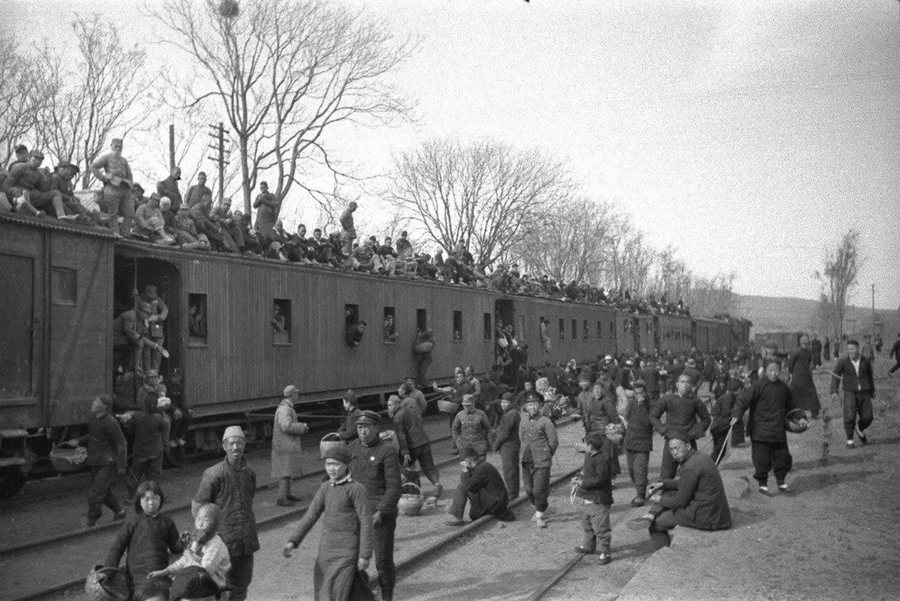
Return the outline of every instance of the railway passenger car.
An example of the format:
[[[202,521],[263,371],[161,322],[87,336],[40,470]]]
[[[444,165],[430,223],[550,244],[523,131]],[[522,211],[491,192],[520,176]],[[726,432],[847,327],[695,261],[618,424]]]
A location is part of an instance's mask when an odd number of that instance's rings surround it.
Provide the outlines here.
[[[9,492],[9,478],[19,482],[35,457],[45,456],[68,427],[82,428],[89,416],[90,400],[100,393],[114,394],[123,407],[131,402],[137,383],[128,377],[130,366],[113,352],[113,320],[133,305],[135,292],[152,283],[169,308],[164,344],[170,355],[160,366],[164,381],[177,369],[184,375],[184,398],[195,414],[193,443],[196,447],[217,446],[217,432],[229,422],[248,425],[252,436],[268,436],[272,412],[286,383],[298,384],[303,404],[338,399],[348,387],[363,395],[385,396],[416,369],[412,348],[418,330],[431,329],[436,340],[428,379],[447,381],[457,365],[470,365],[483,374],[495,359],[497,319],[514,326],[518,340],[529,342],[528,364],[594,361],[598,355],[659,351],[685,352],[691,349],[692,320],[685,316],[628,314],[608,306],[515,295],[427,280],[381,276],[262,259],[258,257],[190,251],[113,238],[107,232],[54,221],[0,214],[0,296],[5,312],[0,331],[8,359],[0,374],[0,492]],[[345,326],[366,321],[369,327],[356,347],[347,343]],[[729,327],[727,322],[701,321],[701,330],[718,346],[723,335],[710,333],[714,327]],[[393,320],[392,332],[384,332],[388,316]],[[548,343],[542,344],[542,322]]]

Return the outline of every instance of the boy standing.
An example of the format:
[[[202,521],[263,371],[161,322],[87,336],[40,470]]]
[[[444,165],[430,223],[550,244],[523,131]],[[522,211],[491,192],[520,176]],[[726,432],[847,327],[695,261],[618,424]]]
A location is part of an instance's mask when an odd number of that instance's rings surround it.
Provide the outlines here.
[[[610,513],[612,501],[612,486],[609,462],[602,446],[610,444],[601,432],[593,431],[586,436],[585,441],[587,446],[584,465],[580,475],[575,480],[577,487],[574,494],[584,502],[581,508],[581,523],[584,534],[582,544],[574,549],[577,553],[593,554],[599,543],[600,563],[604,565],[611,562],[610,550],[611,538]]]

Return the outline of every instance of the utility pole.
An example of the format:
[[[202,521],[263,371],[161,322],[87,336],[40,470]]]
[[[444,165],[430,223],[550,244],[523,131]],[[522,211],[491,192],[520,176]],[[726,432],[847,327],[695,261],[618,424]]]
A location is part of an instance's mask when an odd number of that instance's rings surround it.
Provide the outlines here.
[[[213,144],[208,147],[218,154],[214,157],[207,157],[218,164],[218,180],[219,186],[218,205],[222,204],[224,200],[224,179],[225,165],[230,162],[224,157],[226,153],[225,144],[225,131],[223,122],[219,122],[218,125],[209,124],[212,129],[209,135],[213,140]]]
[[[175,150],[175,129],[174,124],[169,124],[169,162],[170,172],[176,167]]]
[[[872,336],[874,337],[876,333],[875,329],[876,327],[875,299],[875,286],[874,282],[871,286],[872,312],[871,311],[872,325]]]

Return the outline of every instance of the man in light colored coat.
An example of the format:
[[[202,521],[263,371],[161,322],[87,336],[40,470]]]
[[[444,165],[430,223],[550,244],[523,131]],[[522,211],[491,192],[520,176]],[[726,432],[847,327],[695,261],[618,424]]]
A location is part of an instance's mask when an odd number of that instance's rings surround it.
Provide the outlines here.
[[[297,478],[302,475],[301,452],[301,436],[309,431],[307,424],[299,422],[294,406],[298,400],[299,390],[295,385],[288,385],[284,390],[284,397],[281,401],[275,413],[271,454],[271,477],[279,479],[278,497],[276,503],[280,506],[289,506],[300,499],[291,495],[291,483],[293,478]]]

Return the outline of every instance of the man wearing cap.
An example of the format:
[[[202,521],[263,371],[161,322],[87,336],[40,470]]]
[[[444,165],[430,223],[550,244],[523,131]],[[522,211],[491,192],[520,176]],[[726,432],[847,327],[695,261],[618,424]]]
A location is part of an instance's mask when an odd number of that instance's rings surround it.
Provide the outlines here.
[[[551,464],[553,456],[558,446],[558,439],[555,427],[549,418],[540,414],[541,396],[532,392],[526,399],[524,409],[526,416],[522,420],[519,433],[522,449],[521,461],[523,482],[527,498],[534,505],[536,512],[533,518],[539,528],[547,528],[547,523],[543,517],[548,505]]]
[[[347,416],[338,432],[338,434],[341,440],[348,443],[358,437],[357,428],[357,418],[363,413],[357,406],[358,400],[357,396],[352,389],[348,389],[344,394],[342,398],[343,408],[347,412]]]
[[[212,190],[206,186],[207,178],[207,174],[201,171],[197,175],[197,183],[190,186],[186,194],[184,201],[189,207],[191,207],[199,203],[202,198],[208,194],[211,198],[213,194]]]
[[[294,385],[289,385],[283,391],[284,397],[277,407],[274,419],[271,455],[271,477],[279,479],[278,495],[276,503],[280,506],[289,506],[300,499],[291,494],[291,485],[292,479],[302,477],[301,448],[301,436],[309,431],[308,425],[299,421],[294,406],[298,402],[299,388]]]
[[[664,395],[657,404],[651,407],[650,418],[655,430],[667,440],[677,433],[682,433],[688,436],[692,448],[696,449],[696,439],[703,437],[711,422],[709,413],[704,403],[692,394],[692,387],[690,375],[683,372],[676,381],[677,392]],[[669,445],[664,445],[660,474],[660,479],[665,480],[673,478],[678,464],[669,451]],[[665,423],[660,419],[664,413],[666,417]]]
[[[163,180],[157,182],[157,193],[158,197],[168,197],[171,202],[173,210],[177,211],[183,204],[178,182],[181,178],[181,171],[180,167],[176,166],[171,169],[169,176]]]
[[[501,414],[494,438],[493,451],[500,453],[503,477],[510,500],[519,496],[519,482],[520,478],[519,461],[520,444],[519,433],[521,414],[518,407],[513,400],[512,392],[504,392],[500,400]]]
[[[350,256],[352,252],[352,242],[357,236],[355,228],[353,214],[359,205],[354,201],[350,201],[348,206],[340,216],[339,223],[342,229],[340,234],[341,246],[341,251],[345,257]]]
[[[274,227],[276,222],[279,209],[277,197],[269,191],[267,182],[261,182],[259,186],[260,193],[255,200],[252,206],[257,210],[254,227],[264,251],[268,250],[273,241],[274,235]]]
[[[20,197],[18,212],[31,213],[52,210],[56,217],[66,217],[61,195],[58,191],[50,189],[50,181],[39,168],[44,158],[42,153],[36,149],[31,151],[27,162],[21,163],[17,162],[11,168],[7,177],[3,183],[3,192],[11,199]]]
[[[168,397],[159,395],[155,393],[143,395],[137,409],[125,425],[133,436],[132,451],[131,473],[127,483],[129,494],[133,496],[140,484],[146,480],[159,482],[162,473],[164,449],[169,438],[170,424],[161,413],[166,404],[171,402]],[[148,380],[153,380],[160,387],[157,372],[147,372]]]
[[[631,529],[649,528],[650,536],[656,549],[669,546],[671,540],[669,532],[678,525],[703,530],[720,530],[731,528],[730,509],[721,477],[713,459],[704,453],[699,453],[691,445],[692,439],[683,430],[672,433],[667,443],[670,454],[681,466],[679,479],[667,479],[650,485],[649,492],[663,491],[661,497],[644,516],[630,520],[626,525]]]
[[[163,355],[165,336],[164,324],[169,314],[168,306],[158,295],[156,286],[152,284],[146,284],[140,296],[140,301],[146,304],[148,311],[146,319],[147,331],[146,336],[153,344],[143,346],[142,353],[142,362],[145,370],[159,370]]]
[[[696,396],[698,390],[699,390],[701,382],[701,373],[697,366],[696,360],[691,356],[687,361],[682,373],[684,375],[689,377],[690,385],[689,392],[691,396]]]
[[[376,412],[366,410],[357,419],[358,438],[347,445],[352,457],[350,469],[354,479],[366,487],[373,515],[374,537],[374,550],[382,601],[392,601],[396,575],[396,570],[394,562],[394,542],[397,514],[397,506],[401,492],[400,468],[398,454],[391,443],[380,438],[378,430],[380,418]]]
[[[165,200],[167,211],[170,205],[170,201],[168,197],[160,197],[157,193],[153,193],[148,201],[137,208],[135,212],[135,232],[147,237],[151,241],[166,245],[174,244],[175,240],[165,231],[165,219],[162,206]]]
[[[652,355],[641,363],[641,367],[639,375],[640,379],[644,381],[648,404],[653,404],[659,399],[661,387],[660,383],[661,375],[655,359]]]
[[[462,456],[466,448],[473,448],[483,457],[491,446],[490,442],[492,437],[490,423],[485,413],[475,407],[475,394],[464,394],[462,400],[462,410],[455,415],[451,430],[454,445]]]
[[[625,431],[624,442],[629,476],[635,488],[636,495],[631,502],[632,506],[644,506],[648,481],[648,475],[649,455],[652,450],[653,428],[650,418],[650,403],[646,390],[646,385],[643,380],[639,379],[633,382],[633,397],[629,399],[625,416],[628,426]]]
[[[196,225],[190,213],[190,208],[184,203],[176,213],[174,220],[175,225],[174,230],[177,243],[183,248],[189,250],[209,250],[210,246],[209,241],[206,235],[201,233],[197,230]]]
[[[394,430],[398,440],[400,456],[404,467],[411,467],[417,460],[422,471],[435,487],[434,498],[439,498],[443,489],[440,480],[439,472],[435,466],[428,436],[424,429],[418,407],[414,407],[402,402],[399,396],[391,395],[387,401],[388,411],[394,426]]]
[[[424,415],[428,407],[428,402],[423,392],[417,388],[415,376],[407,376],[404,382],[399,388],[398,393],[404,406],[408,406],[415,409],[420,415]]]
[[[111,395],[101,394],[94,399],[91,406],[92,417],[88,421],[88,433],[82,437],[68,441],[69,446],[87,445],[87,457],[85,464],[90,467],[91,477],[91,485],[88,492],[88,512],[82,523],[84,527],[93,527],[101,515],[103,505],[109,507],[113,512],[116,520],[124,519],[125,511],[122,507],[112,488],[119,478],[125,474],[126,468],[127,450],[125,438],[117,421],[110,413],[113,402]]]
[[[508,509],[509,496],[503,480],[498,470],[473,448],[469,447],[465,451],[462,464],[465,468],[455,492],[448,512],[454,519],[446,524],[456,527],[465,524],[464,517],[466,505],[469,504],[469,518],[473,521],[487,515],[493,515],[502,521],[511,521],[516,518]]]
[[[260,548],[253,506],[253,501],[256,489],[256,475],[244,458],[246,439],[241,426],[229,426],[224,432],[222,446],[226,455],[225,459],[204,471],[198,490],[192,500],[192,512],[195,517],[202,504],[215,503],[221,509],[220,536],[227,546],[231,562],[230,583],[233,588],[229,595],[229,601],[244,601],[253,576],[254,554]]]
[[[110,217],[109,226],[111,231],[116,237],[129,236],[132,228],[135,206],[130,192],[133,181],[132,173],[128,162],[122,155],[123,143],[121,139],[116,138],[111,141],[111,152],[97,159],[91,166],[91,170],[95,178],[103,183],[103,201]],[[123,218],[121,234],[118,223],[118,217],[121,213]]]

